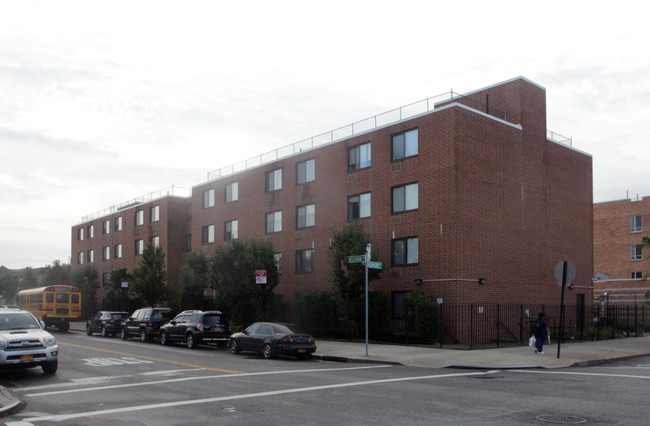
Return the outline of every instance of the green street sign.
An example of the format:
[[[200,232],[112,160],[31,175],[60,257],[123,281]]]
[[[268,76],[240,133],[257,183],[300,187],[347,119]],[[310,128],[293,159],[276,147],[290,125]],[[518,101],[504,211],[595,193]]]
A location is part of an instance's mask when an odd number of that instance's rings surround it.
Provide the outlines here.
[[[382,264],[381,262],[369,261],[367,267],[373,269],[382,269]]]
[[[365,261],[365,255],[357,255],[353,256],[348,256],[348,263],[364,263]]]

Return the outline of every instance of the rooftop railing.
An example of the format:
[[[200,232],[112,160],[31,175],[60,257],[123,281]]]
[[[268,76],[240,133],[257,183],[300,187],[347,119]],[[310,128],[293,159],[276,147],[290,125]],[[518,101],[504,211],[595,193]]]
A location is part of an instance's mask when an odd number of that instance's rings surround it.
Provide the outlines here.
[[[172,185],[168,187],[161,189],[139,197],[114,205],[102,210],[92,213],[81,218],[82,223],[101,217],[106,216],[136,205],[141,204],[170,196],[189,197],[191,196],[191,189]]]

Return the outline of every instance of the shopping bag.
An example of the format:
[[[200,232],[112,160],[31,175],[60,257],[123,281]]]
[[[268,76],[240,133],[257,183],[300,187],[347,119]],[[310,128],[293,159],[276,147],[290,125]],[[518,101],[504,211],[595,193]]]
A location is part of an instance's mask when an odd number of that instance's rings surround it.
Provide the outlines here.
[[[530,339],[529,340],[529,345],[530,347],[534,347],[536,343],[536,339],[534,335],[531,335]]]

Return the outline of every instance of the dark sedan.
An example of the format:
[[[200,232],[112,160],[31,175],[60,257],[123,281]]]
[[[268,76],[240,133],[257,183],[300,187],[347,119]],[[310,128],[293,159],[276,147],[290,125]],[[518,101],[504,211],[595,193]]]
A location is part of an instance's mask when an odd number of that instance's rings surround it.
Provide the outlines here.
[[[114,336],[120,332],[123,320],[127,319],[130,315],[126,312],[116,311],[99,311],[86,323],[86,334],[90,336],[94,333],[100,333],[103,337]]]
[[[236,333],[230,336],[229,341],[229,346],[232,353],[237,354],[243,351],[248,351],[262,354],[264,358],[271,358],[275,356],[292,356],[302,358],[309,358],[316,350],[316,345],[313,337],[305,333],[292,324],[262,322],[258,322],[251,325],[242,332]]]

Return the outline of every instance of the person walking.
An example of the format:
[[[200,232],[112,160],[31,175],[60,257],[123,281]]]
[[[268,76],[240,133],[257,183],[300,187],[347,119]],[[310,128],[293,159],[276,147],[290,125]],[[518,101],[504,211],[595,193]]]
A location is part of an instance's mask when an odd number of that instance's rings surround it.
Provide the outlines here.
[[[544,355],[543,348],[544,344],[547,338],[551,334],[550,331],[548,321],[547,321],[543,312],[539,312],[538,318],[533,321],[531,328],[531,332],[535,338],[535,353],[540,355]]]

